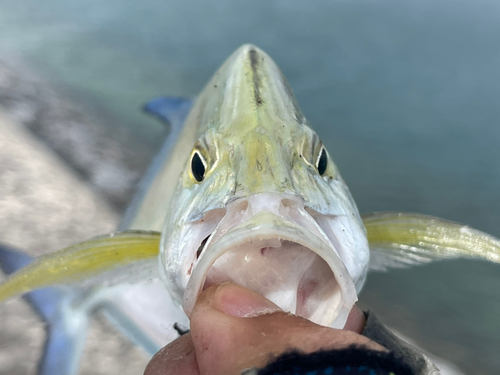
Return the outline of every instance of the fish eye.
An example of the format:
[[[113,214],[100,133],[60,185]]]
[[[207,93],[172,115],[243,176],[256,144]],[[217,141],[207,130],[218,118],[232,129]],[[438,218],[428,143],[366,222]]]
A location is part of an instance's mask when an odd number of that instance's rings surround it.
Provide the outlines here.
[[[199,152],[200,151],[195,151],[192,156],[191,161],[191,171],[192,175],[197,182],[202,182],[205,176],[206,170],[206,162],[203,157]]]
[[[323,147],[322,147],[319,155],[318,156],[316,163],[316,167],[320,175],[323,176],[326,171],[328,163],[328,159],[325,148]]]

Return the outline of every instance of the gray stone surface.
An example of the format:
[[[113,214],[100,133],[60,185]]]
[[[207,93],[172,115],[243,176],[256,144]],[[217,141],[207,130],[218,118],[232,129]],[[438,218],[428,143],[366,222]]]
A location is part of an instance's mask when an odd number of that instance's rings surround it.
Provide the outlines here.
[[[117,223],[118,217],[108,202],[94,191],[49,148],[37,138],[19,122],[14,121],[4,113],[0,111],[0,242],[22,249],[31,254],[38,255],[59,249],[69,244],[100,234],[112,231]],[[19,375],[34,374],[44,337],[44,326],[21,298],[15,298],[0,305],[0,374]],[[82,362],[81,374],[141,374],[147,361],[147,356],[118,333],[102,318],[97,317],[92,327]]]
[[[0,107],[11,117],[24,125],[42,139],[76,171],[93,185],[116,207],[122,209],[130,199],[138,179],[148,164],[153,151],[140,144],[135,144],[133,148],[123,146],[132,142],[122,133],[118,134],[110,128],[112,120],[103,113],[96,113],[96,109],[73,101],[67,96],[62,88],[56,88],[35,74],[21,62],[9,60],[9,62],[0,59]]]

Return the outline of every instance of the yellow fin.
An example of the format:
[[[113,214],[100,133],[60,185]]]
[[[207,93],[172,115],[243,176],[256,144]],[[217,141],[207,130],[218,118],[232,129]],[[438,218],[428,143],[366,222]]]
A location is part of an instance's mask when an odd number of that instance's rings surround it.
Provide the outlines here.
[[[158,256],[161,233],[148,231],[124,231],[96,237],[91,239],[68,247],[62,250],[39,257],[34,262],[11,275],[0,287],[0,302],[16,295],[28,292],[32,290],[66,282],[82,280],[110,270],[136,262],[151,259]]]
[[[380,212],[361,216],[366,229],[372,257],[370,268],[377,270],[382,270],[388,267],[399,267],[429,262],[436,259],[443,258],[465,257],[480,258],[495,262],[500,262],[500,240],[492,236],[464,225],[431,216],[412,213]]]

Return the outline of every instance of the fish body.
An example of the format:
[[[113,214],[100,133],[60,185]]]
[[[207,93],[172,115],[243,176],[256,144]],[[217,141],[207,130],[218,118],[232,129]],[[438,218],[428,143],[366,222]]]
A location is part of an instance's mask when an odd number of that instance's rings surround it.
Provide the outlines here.
[[[370,269],[378,270],[426,263],[431,260],[464,256],[500,262],[500,240],[460,224],[419,214],[383,213],[360,216],[348,189],[327,150],[302,113],[284,76],[270,57],[255,46],[243,45],[225,62],[195,101],[154,101],[148,109],[161,117],[165,116],[173,123],[171,134],[144,179],[120,226],[120,232],[92,239],[40,258],[21,269],[0,286],[0,301],[14,295],[69,282],[76,283],[86,297],[72,305],[73,311],[62,310],[61,320],[71,322],[74,316],[81,316],[80,326],[84,328],[90,313],[100,306],[112,321],[151,353],[177,336],[173,328],[160,334],[158,327],[180,322],[186,325],[198,295],[210,284],[231,281],[245,286],[267,297],[284,309],[321,324],[342,328]],[[77,364],[83,332],[73,339],[75,349],[65,356]],[[54,366],[52,374],[66,375],[75,372],[76,365]]]

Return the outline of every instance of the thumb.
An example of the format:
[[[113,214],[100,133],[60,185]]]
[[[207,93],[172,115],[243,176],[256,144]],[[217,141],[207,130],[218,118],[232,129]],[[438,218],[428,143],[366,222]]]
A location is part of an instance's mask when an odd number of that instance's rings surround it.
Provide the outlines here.
[[[191,333],[200,373],[208,375],[233,374],[240,374],[244,368],[263,367],[276,356],[290,349],[295,349],[308,353],[323,349],[341,349],[353,344],[362,345],[375,350],[384,350],[384,348],[355,332],[320,326],[303,318],[284,312],[277,306],[262,296],[238,285],[227,283],[208,288],[200,297],[191,315]]]

